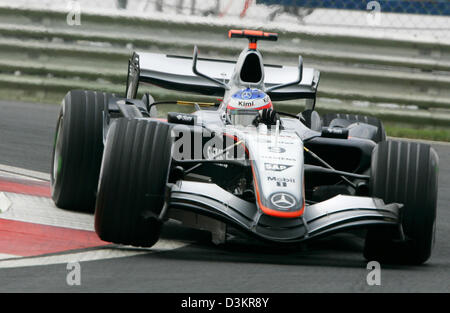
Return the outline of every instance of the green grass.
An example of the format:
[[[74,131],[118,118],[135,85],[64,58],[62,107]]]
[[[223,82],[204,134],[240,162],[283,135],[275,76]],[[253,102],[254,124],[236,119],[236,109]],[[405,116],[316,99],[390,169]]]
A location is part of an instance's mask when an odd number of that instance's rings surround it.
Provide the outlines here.
[[[435,141],[439,141],[450,142],[450,128],[427,128],[429,127],[420,128],[412,126],[406,126],[402,125],[400,126],[393,124],[386,123],[385,125],[386,131],[388,136],[405,138],[418,139],[430,140]]]

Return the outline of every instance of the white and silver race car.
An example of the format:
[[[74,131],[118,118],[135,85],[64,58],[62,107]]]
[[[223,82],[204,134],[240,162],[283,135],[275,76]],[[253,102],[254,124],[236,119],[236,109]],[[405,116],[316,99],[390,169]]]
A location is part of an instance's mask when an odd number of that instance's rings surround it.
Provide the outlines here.
[[[224,243],[230,234],[243,234],[277,244],[293,244],[356,228],[367,229],[364,255],[367,259],[385,262],[416,264],[423,263],[430,257],[434,240],[436,212],[438,156],[428,144],[387,140],[382,122],[374,117],[345,114],[327,114],[322,117],[314,110],[320,71],[304,67],[301,56],[297,67],[265,64],[257,48],[257,40],[277,40],[278,34],[249,30],[230,30],[229,38],[248,38],[249,44],[236,61],[199,58],[195,46],[193,57],[135,52],[129,62],[126,96],[122,97],[96,91],[70,90],[63,100],[57,126],[52,163],[51,183],[53,200],[58,207],[80,211],[95,211],[95,229],[101,240],[128,245],[150,247],[158,241],[163,224],[170,219],[178,220],[191,227],[211,231],[213,242]],[[218,103],[192,103],[185,101],[156,101],[147,93],[137,100],[138,85],[146,83],[169,89],[221,97]],[[305,103],[304,110],[298,114],[285,113],[275,109],[273,101],[300,99]],[[165,119],[158,117],[156,107],[168,104],[191,104],[195,108],[191,114],[170,112]]]

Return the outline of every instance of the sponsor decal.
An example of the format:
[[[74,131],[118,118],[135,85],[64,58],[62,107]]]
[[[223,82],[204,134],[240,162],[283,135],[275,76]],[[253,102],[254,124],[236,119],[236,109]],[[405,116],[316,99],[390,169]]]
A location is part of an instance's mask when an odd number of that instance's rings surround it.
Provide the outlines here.
[[[282,144],[286,145],[290,144],[294,144],[294,142],[292,141],[283,141],[279,140],[278,143],[278,144]]]
[[[339,134],[343,134],[343,132],[347,129],[344,129],[336,127],[328,127],[327,130],[329,133]]]
[[[267,180],[270,182],[275,182],[278,188],[279,187],[287,187],[288,183],[295,183],[295,179],[293,178],[283,178],[271,177],[267,177]]]
[[[254,101],[238,101],[238,105],[241,107],[250,107],[254,106]]]
[[[241,99],[246,100],[251,99],[252,97],[252,91],[247,89],[241,93]]]
[[[281,147],[268,147],[268,149],[270,152],[277,153],[282,153],[286,152],[286,149]]]
[[[281,192],[282,193],[276,193],[270,197],[270,200],[273,205],[281,209],[285,209],[286,210],[291,208],[295,206],[296,205],[296,201],[294,197],[290,194]]]
[[[232,95],[233,98],[238,99],[244,100],[257,99],[261,99],[268,98],[268,96],[263,92],[261,90],[255,89],[246,88],[238,91],[236,93]]]
[[[291,178],[279,177],[270,176],[266,178],[269,182],[284,183],[295,183],[295,179],[293,178]]]
[[[272,104],[269,96],[262,91],[257,89],[246,88],[239,91],[232,95],[232,101],[228,105],[229,108],[245,108],[249,109],[251,108],[256,109],[266,107]]]
[[[180,121],[192,121],[193,117],[193,116],[186,115],[182,114],[179,114],[175,117]]]
[[[269,144],[274,142],[274,139],[266,139],[267,137],[259,139],[258,137],[257,142],[260,143],[269,143]],[[287,145],[291,145],[295,143],[292,141],[278,140],[278,144]],[[278,136],[279,139],[282,136]]]
[[[293,158],[286,157],[272,156],[262,155],[261,158],[265,159],[276,160],[285,161],[289,161],[296,162],[297,160]]]
[[[289,168],[293,166],[291,165],[282,164],[272,163],[265,163],[265,170],[270,171],[274,171],[279,172],[284,171],[284,170]]]

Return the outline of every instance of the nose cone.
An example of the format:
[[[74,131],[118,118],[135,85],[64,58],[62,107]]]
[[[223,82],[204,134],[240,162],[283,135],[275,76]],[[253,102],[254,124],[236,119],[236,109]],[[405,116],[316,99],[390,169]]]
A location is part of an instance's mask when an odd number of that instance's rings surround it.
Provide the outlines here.
[[[249,151],[258,208],[265,214],[272,216],[283,218],[295,218],[303,215],[305,206],[304,185],[304,172],[303,167],[304,163],[303,154],[303,143],[295,134],[287,133],[282,131],[277,138],[275,134],[271,133],[263,134],[257,134],[249,137],[246,141]]]

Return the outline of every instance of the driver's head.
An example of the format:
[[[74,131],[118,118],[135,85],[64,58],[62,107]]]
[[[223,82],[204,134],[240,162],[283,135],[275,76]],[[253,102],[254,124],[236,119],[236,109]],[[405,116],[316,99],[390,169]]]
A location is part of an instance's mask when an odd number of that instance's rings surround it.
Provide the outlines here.
[[[233,124],[239,124],[245,126],[251,124],[252,119],[253,120],[260,110],[267,109],[272,109],[273,107],[270,97],[265,93],[258,89],[244,88],[246,89],[241,89],[234,93],[227,104],[227,112],[229,115]]]
[[[227,106],[227,110],[240,109],[250,109],[259,110],[273,108],[272,103],[270,98],[267,94],[262,91],[258,89],[244,88],[246,89],[241,89],[234,93],[231,97]]]

